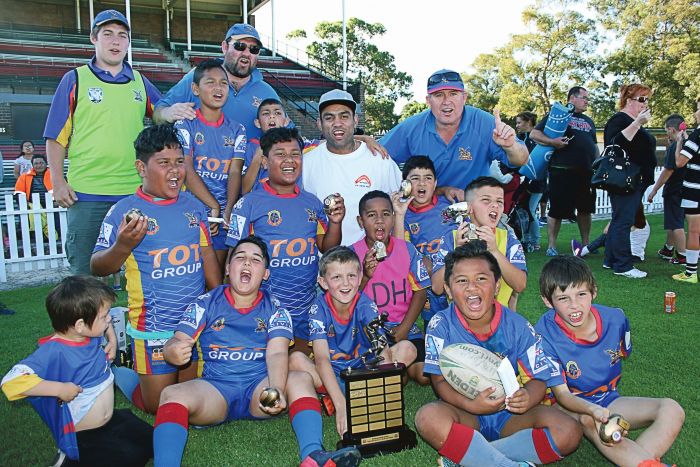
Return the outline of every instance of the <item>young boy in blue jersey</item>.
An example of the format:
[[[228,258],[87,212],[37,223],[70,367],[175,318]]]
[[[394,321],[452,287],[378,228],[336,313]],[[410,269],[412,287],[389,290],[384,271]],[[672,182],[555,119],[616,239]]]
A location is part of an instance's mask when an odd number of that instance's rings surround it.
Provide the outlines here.
[[[10,401],[26,397],[50,429],[60,452],[52,465],[62,465],[66,457],[78,465],[143,466],[152,456],[152,427],[132,414],[129,410],[114,410],[113,374],[110,370],[110,361],[114,359],[116,348],[116,337],[112,328],[109,310],[117,297],[111,288],[94,277],[73,276],[63,279],[46,297],[46,308],[55,333],[39,340],[39,346],[36,351],[13,367],[2,380],[2,389]],[[101,347],[103,336],[108,340],[105,349]]]
[[[377,306],[380,313],[388,313],[387,327],[391,328],[390,339],[392,343],[408,340],[416,347],[417,356],[414,362],[408,369],[408,376],[423,386],[429,384],[429,379],[423,375],[423,364],[425,352],[423,334],[415,323],[426,304],[427,291],[430,287],[429,269],[422,254],[411,243],[391,235],[395,224],[391,197],[384,192],[375,190],[367,193],[360,200],[358,221],[366,236],[350,246],[363,261],[363,271],[360,288]],[[378,256],[377,244],[382,244],[383,254]],[[395,194],[397,201],[399,195]]]
[[[187,170],[186,181],[186,188],[207,206],[209,217],[226,219],[239,196],[241,185],[241,176],[247,145],[245,128],[239,123],[227,117],[222,110],[228,96],[229,83],[224,69],[220,60],[205,60],[195,68],[192,86],[193,95],[200,97],[200,104],[196,111],[196,118],[192,120],[181,120],[175,123],[175,127],[181,135]],[[225,243],[226,231],[219,223],[211,222],[210,228],[214,250],[222,272],[227,251]]]
[[[185,178],[185,159],[177,130],[168,124],[149,127],[142,131],[134,144],[137,159],[135,165],[143,183],[136,193],[118,202],[106,215],[91,260],[92,273],[103,277],[118,271],[124,263],[126,270],[129,316],[126,330],[130,337],[135,372],[125,367],[115,367],[116,382],[124,394],[138,407],[150,412],[155,412],[163,388],[178,381],[178,368],[167,363],[162,356],[163,345],[173,332],[187,306],[206,290],[221,284],[222,276],[212,249],[205,206],[189,193],[180,191]]]
[[[561,374],[550,383],[556,403],[580,420],[585,435],[608,460],[616,465],[634,467],[666,466],[659,460],[670,448],[681,429],[685,416],[684,411],[676,401],[667,398],[629,397],[620,396],[617,389],[621,377],[622,359],[628,357],[632,349],[629,322],[622,310],[592,303],[597,293],[597,286],[591,270],[582,258],[558,256],[546,263],[540,276],[540,292],[545,305],[550,308],[539,320],[534,329],[543,337],[543,350],[557,364]],[[634,440],[625,437],[617,444],[603,444],[598,434],[600,424],[606,422],[611,413],[621,414],[630,424],[632,429],[647,428]]]
[[[362,356],[371,349],[372,345],[366,332],[366,327],[370,322],[378,317],[377,305],[366,295],[360,291],[360,283],[362,279],[362,265],[358,256],[353,250],[345,246],[337,246],[327,251],[320,260],[318,282],[326,293],[317,297],[309,312],[309,331],[313,346],[314,363],[305,355],[295,352],[291,358],[291,368],[307,372],[312,375],[317,392],[329,395],[333,406],[324,402],[330,415],[334,406],[337,432],[341,437],[347,430],[347,418],[344,381],[340,378],[341,371],[348,368],[363,368]],[[409,340],[403,340],[389,347],[385,347],[381,354],[385,362],[397,361],[408,366],[416,359],[416,348]]]
[[[465,188],[465,199],[469,204],[469,214],[471,221],[476,227],[476,233],[479,239],[485,241],[488,249],[497,260],[501,271],[501,276],[497,300],[514,311],[518,293],[525,289],[527,281],[527,272],[526,261],[522,245],[512,230],[497,227],[504,209],[504,192],[503,185],[494,178],[483,176],[474,180]],[[445,255],[459,246],[468,242],[465,237],[468,227],[467,222],[462,222],[458,229],[444,237],[440,247],[440,251],[433,263],[433,273],[431,277],[434,292],[439,295],[444,292],[444,259]]]
[[[484,466],[488,465],[517,466],[524,462],[543,464],[558,461],[575,450],[581,438],[581,428],[575,420],[562,412],[540,404],[545,394],[547,382],[557,371],[542,351],[540,340],[531,325],[521,316],[496,301],[499,287],[500,265],[483,240],[474,240],[457,248],[445,257],[445,289],[452,302],[448,308],[440,311],[431,319],[426,335],[426,355],[424,371],[430,374],[433,388],[439,399],[420,408],[416,415],[416,427],[420,434],[442,457],[443,465]],[[485,389],[473,400],[457,392],[442,375],[439,365],[440,354],[445,347],[459,342],[480,346],[510,361],[512,365],[528,375],[529,380],[509,398],[488,399],[496,388]]]
[[[170,467],[180,465],[188,434],[188,424],[213,425],[232,420],[249,419],[258,420],[281,414],[289,407],[291,423],[296,435],[303,467],[357,466],[362,458],[354,447],[331,452],[323,450],[321,409],[309,373],[288,370],[288,346],[293,337],[291,316],[274,297],[260,289],[262,281],[268,278],[270,258],[264,241],[252,235],[239,241],[232,251],[227,265],[228,285],[223,285],[198,298],[188,309],[177,326],[175,334],[166,344],[164,354],[167,361],[176,366],[184,365],[191,360],[195,342],[201,367],[199,378],[168,387],[162,393],[154,428],[154,465]],[[262,405],[261,395],[267,387],[279,391],[279,399],[272,404]]]
[[[452,204],[444,195],[435,194],[438,182],[433,162],[429,157],[420,155],[410,157],[403,166],[402,174],[404,179],[410,181],[412,186],[411,195],[407,200],[398,199],[402,202],[394,202],[394,208],[396,220],[394,227],[394,235],[399,238],[405,238],[409,241],[424,255],[429,257],[434,264],[439,262],[439,254],[441,239],[456,229],[455,224],[443,222],[442,211]],[[437,310],[447,307],[447,301],[444,294],[438,296],[429,288],[428,293],[428,305],[422,312],[423,319],[426,324]]]
[[[264,165],[269,169],[269,178],[260,182],[260,187],[247,194],[236,203],[229,225],[227,245],[232,246],[239,240],[253,233],[265,241],[271,254],[270,277],[262,287],[274,294],[291,314],[294,323],[295,349],[308,353],[308,311],[316,296],[316,283],[318,267],[318,254],[341,242],[341,226],[345,213],[343,198],[339,195],[335,197],[336,204],[328,214],[324,211],[323,203],[313,195],[299,188],[298,182],[302,169],[303,142],[295,128],[272,128],[263,134],[261,141]]]

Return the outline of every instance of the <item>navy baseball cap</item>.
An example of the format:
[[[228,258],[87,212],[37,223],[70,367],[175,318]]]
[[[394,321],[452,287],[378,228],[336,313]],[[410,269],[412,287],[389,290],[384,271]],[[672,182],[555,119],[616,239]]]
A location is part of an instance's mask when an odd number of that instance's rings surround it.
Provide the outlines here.
[[[262,47],[262,42],[261,42],[259,34],[255,28],[249,24],[237,23],[230,27],[226,35],[227,42],[229,39],[238,40],[245,38],[250,38],[255,39],[258,43],[258,45]]]
[[[428,80],[427,91],[429,95],[440,90],[453,90],[464,91],[464,84],[460,75],[460,74],[454,71],[445,69],[441,69],[432,74]]]
[[[106,10],[102,11],[96,15],[93,22],[92,27],[93,28],[97,27],[109,22],[117,22],[123,24],[130,31],[130,26],[126,18],[123,14],[116,10],[111,10]]]
[[[340,104],[345,105],[351,108],[354,114],[357,104],[354,100],[351,94],[345,91],[338,89],[333,90],[329,91],[322,95],[319,101],[319,113],[327,106],[333,104]]]

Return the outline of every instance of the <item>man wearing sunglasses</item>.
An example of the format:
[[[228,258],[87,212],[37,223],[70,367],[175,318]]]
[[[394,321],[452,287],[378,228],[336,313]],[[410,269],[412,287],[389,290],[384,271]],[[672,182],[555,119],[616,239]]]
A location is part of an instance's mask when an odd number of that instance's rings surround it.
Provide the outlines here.
[[[579,86],[574,86],[568,92],[567,99],[574,109],[565,132],[561,137],[549,138],[544,133],[548,115],[531,131],[530,138],[540,144],[555,148],[549,163],[549,188],[550,208],[547,221],[548,241],[547,256],[557,256],[556,243],[562,219],[576,219],[583,245],[588,245],[596,197],[595,189],[591,189],[592,164],[599,153],[597,145],[596,130],[593,120],[584,114],[587,109],[589,97],[588,90]]]
[[[467,105],[463,81],[457,72],[443,69],[434,73],[428,80],[426,99],[429,109],[400,123],[382,138],[381,142],[395,161],[401,164],[414,155],[428,155],[435,165],[437,180],[440,186],[437,191],[451,197],[463,198],[463,189],[473,180],[482,175],[488,175],[491,162],[496,159],[511,166],[521,166],[528,160],[528,152],[526,146],[516,138],[514,129],[502,122],[497,110],[491,115],[480,109]]]
[[[261,131],[254,124],[259,104],[266,99],[279,99],[278,95],[270,85],[263,81],[262,73],[256,69],[258,56],[262,47],[259,34],[251,25],[238,23],[232,26],[226,34],[226,39],[222,42],[223,62],[230,84],[230,91],[223,112],[227,117],[244,125],[248,139],[261,137]],[[180,120],[195,118],[195,110],[199,105],[199,99],[192,91],[193,72],[188,72],[158,103],[154,115],[155,123],[173,122]]]

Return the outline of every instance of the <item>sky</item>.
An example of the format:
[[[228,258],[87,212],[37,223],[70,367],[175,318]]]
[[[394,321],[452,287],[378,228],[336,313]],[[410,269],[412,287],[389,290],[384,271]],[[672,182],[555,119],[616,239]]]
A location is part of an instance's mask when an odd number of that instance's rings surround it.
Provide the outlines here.
[[[421,102],[425,100],[427,78],[436,70],[446,68],[461,72],[470,70],[470,65],[479,54],[489,52],[506,43],[511,35],[526,32],[521,17],[522,10],[530,3],[525,0],[501,0],[488,2],[471,0],[435,0],[429,1],[407,0],[346,0],[346,18],[357,17],[372,23],[379,22],[386,27],[387,33],[374,43],[381,49],[393,53],[398,70],[406,72],[413,77],[413,99]],[[305,44],[299,41],[290,41],[284,37],[292,30],[304,29],[311,38],[316,24],[322,21],[342,21],[342,0],[275,0],[275,40],[295,45],[304,50]],[[256,28],[263,35],[272,36],[272,6],[270,2],[255,13]],[[399,102],[397,110],[404,104]]]

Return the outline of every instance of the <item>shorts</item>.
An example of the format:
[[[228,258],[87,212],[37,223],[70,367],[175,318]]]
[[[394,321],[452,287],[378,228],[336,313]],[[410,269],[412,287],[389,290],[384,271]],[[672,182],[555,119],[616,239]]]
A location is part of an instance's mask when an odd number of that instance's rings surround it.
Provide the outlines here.
[[[591,182],[592,172],[580,169],[568,169],[550,168],[549,185],[549,195],[550,209],[548,215],[555,219],[575,219],[576,213],[581,214],[590,214],[595,212],[595,207],[596,195],[595,191],[591,186]]]
[[[408,335],[408,339],[416,348],[417,352],[417,356],[414,362],[424,362],[425,356],[425,343],[423,334],[416,324],[414,324],[409,331]],[[400,323],[386,323],[387,328],[391,328],[395,327]],[[394,339],[390,339],[390,345],[394,345],[395,343]]]
[[[115,466],[144,466],[153,456],[152,438],[153,434],[153,427],[126,409],[113,410],[112,418],[104,425],[98,428],[76,432],[80,462],[68,460],[61,465],[68,466],[86,465]]]
[[[586,400],[606,408],[617,399],[621,396],[616,390],[606,392],[601,395],[603,396],[596,395],[592,397],[586,398]]]
[[[228,412],[226,421],[239,420],[245,419],[254,420],[260,419],[250,414],[250,405],[255,389],[268,375],[264,374],[247,381],[232,381],[203,378],[203,380],[212,385],[222,396],[225,400],[228,406]]]
[[[308,312],[302,312],[298,314],[291,315],[293,328],[293,334],[295,338],[307,341],[310,339],[309,327]]]
[[[683,199],[681,205],[684,209],[684,215],[700,215],[700,203],[697,201],[692,201]]]
[[[417,356],[413,363],[423,363],[425,360],[425,342],[424,338],[419,338],[417,339],[411,339],[410,342],[413,343],[417,351]]]
[[[212,242],[212,246],[215,251],[226,250],[229,248],[225,243],[227,238],[227,230],[223,229],[223,225],[221,223],[219,226],[219,230],[216,236],[211,237]]]
[[[681,196],[680,193],[665,195],[663,199],[664,219],[664,230],[671,230],[684,229],[684,223],[685,219],[684,208],[681,207]]]
[[[116,202],[100,202],[79,201],[69,207],[66,213],[67,227],[67,234],[65,246],[67,258],[70,265],[70,272],[74,275],[91,275],[90,261],[105,215]]]
[[[506,410],[502,410],[493,414],[485,415],[481,415],[477,417],[480,424],[480,432],[489,442],[500,439],[500,434],[505,424],[511,417],[512,413]]]
[[[133,368],[139,375],[158,375],[174,373],[178,371],[178,367],[171,365],[164,360],[163,347],[167,339],[138,339],[131,337],[131,346],[133,362]],[[193,357],[197,354],[193,351]]]

